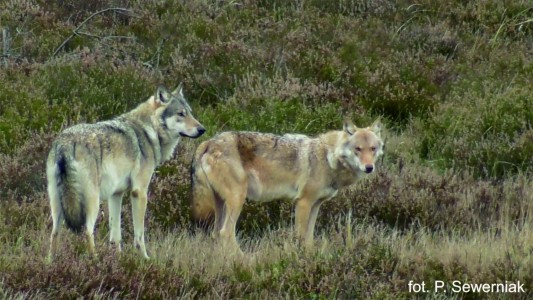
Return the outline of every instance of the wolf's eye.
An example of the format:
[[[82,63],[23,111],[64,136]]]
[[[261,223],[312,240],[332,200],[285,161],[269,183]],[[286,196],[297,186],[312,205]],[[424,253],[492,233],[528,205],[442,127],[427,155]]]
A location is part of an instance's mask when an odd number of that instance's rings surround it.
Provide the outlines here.
[[[376,147],[371,147],[371,151],[374,152],[376,151]]]
[[[362,150],[360,147],[356,147],[355,149],[358,153],[359,152]]]
[[[183,117],[185,117],[185,113],[182,111],[181,110],[178,114],[178,116]]]

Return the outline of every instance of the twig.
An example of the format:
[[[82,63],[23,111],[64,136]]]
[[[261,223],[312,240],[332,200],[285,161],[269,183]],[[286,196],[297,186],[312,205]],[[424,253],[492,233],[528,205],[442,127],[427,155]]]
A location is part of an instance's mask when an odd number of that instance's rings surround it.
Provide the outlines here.
[[[62,42],[62,43],[54,52],[52,56],[53,57],[55,57],[64,46],[74,37],[80,35],[78,31],[79,30],[88,22],[93,18],[98,15],[109,11],[115,11],[129,16],[133,13],[129,10],[124,8],[107,8],[102,10],[101,10],[94,13],[87,18],[83,21],[75,28],[70,36]],[[88,35],[87,33],[81,33],[81,34]]]
[[[146,66],[148,67],[158,69],[159,67],[160,58],[161,50],[162,47],[167,40],[169,38],[163,38],[159,44],[158,45],[155,53],[154,54],[148,61],[142,63]],[[155,67],[151,64],[155,59]]]
[[[94,38],[98,38],[98,39],[102,37],[95,35],[94,35],[90,33],[86,32],[76,31],[74,34],[74,35],[79,36],[85,36]]]
[[[84,36],[91,37],[97,39],[103,40],[110,39],[134,39],[136,38],[131,36],[113,35],[102,36],[91,34],[92,33],[78,31],[77,33],[76,31],[76,35],[80,36]]]
[[[3,49],[2,57],[4,58],[4,62],[7,67],[7,58],[9,57],[10,47],[10,37],[9,30],[7,27],[2,29],[2,33]]]

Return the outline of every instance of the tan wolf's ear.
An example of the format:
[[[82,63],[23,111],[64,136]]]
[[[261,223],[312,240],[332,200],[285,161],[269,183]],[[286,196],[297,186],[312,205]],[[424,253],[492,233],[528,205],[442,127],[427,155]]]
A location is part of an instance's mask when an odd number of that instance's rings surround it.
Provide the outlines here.
[[[174,95],[183,97],[184,96],[183,93],[183,83],[180,83],[174,90],[172,93]]]
[[[373,131],[376,135],[380,136],[381,131],[382,127],[382,124],[380,118],[377,118],[370,127],[370,130]]]
[[[357,128],[350,119],[351,118],[345,117],[343,123],[343,130],[348,133],[348,134],[353,135],[357,129]]]
[[[155,97],[155,104],[158,106],[165,105],[169,103],[171,101],[172,97],[172,96],[164,86],[160,85],[161,86],[158,86]]]

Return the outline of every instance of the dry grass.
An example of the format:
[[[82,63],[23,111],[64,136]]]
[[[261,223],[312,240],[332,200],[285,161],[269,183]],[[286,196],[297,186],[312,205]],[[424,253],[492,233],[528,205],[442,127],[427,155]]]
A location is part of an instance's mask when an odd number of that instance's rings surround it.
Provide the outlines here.
[[[305,250],[298,245],[291,227],[265,231],[261,236],[252,238],[240,236],[246,256],[223,252],[211,238],[200,232],[194,234],[183,230],[166,231],[150,230],[148,244],[152,260],[141,260],[136,250],[128,244],[121,255],[106,245],[105,236],[100,236],[98,243],[99,258],[91,258],[83,251],[84,241],[64,231],[61,238],[70,245],[61,247],[58,259],[48,266],[45,261],[49,230],[19,229],[19,235],[30,237],[30,241],[3,242],[2,267],[9,272],[3,283],[6,297],[42,298],[38,295],[72,296],[87,292],[94,297],[145,298],[160,297],[201,298],[253,298],[318,297],[334,298],[357,297],[407,297],[407,281],[425,282],[431,290],[435,280],[451,281],[456,280],[473,283],[493,283],[519,280],[526,283],[526,288],[530,291],[533,271],[532,252],[533,237],[529,225],[513,226],[497,223],[490,229],[473,228],[467,232],[443,234],[422,228],[403,231],[378,225],[370,220],[354,219],[349,214],[338,218],[338,227],[320,230],[313,250]],[[26,278],[17,277],[15,273],[28,268]],[[172,282],[174,286],[170,288],[164,285]],[[91,274],[76,274],[77,271]],[[17,295],[12,290],[21,291]],[[72,270],[59,270],[66,267]],[[505,295],[487,295],[497,297]]]

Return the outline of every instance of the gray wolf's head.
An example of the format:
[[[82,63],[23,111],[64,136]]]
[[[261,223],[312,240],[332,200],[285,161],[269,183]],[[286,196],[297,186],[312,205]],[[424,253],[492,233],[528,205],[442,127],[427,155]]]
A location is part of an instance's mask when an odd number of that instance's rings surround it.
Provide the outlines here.
[[[381,131],[382,125],[378,118],[371,126],[364,128],[359,128],[354,125],[351,120],[345,118],[343,129],[346,134],[343,137],[336,150],[336,155],[342,163],[354,171],[361,171],[367,173],[372,173],[375,168],[375,163],[378,157],[382,154],[383,148],[383,142],[381,138]]]
[[[155,96],[151,98],[152,104],[156,107],[155,114],[155,120],[156,125],[170,136],[178,138],[177,137],[182,136],[192,138],[197,138],[205,132],[205,129],[201,123],[192,116],[192,111],[183,94],[182,83],[173,92],[169,92],[164,86],[158,86]]]

